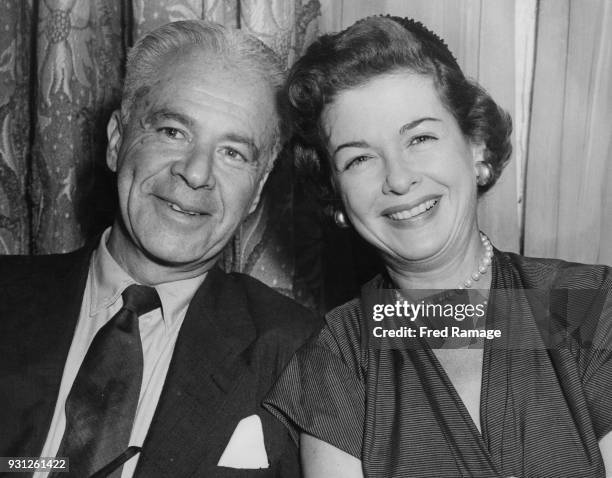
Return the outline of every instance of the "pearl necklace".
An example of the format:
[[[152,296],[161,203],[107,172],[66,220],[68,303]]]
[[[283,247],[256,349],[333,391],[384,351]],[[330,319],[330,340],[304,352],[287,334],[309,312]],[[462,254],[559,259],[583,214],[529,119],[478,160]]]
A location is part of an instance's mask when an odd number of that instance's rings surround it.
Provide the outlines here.
[[[451,298],[453,295],[458,294],[460,290],[470,289],[474,284],[474,282],[478,282],[482,276],[486,273],[492,262],[493,254],[493,247],[487,236],[482,232],[480,232],[480,238],[485,250],[485,252],[479,263],[478,267],[471,275],[468,279],[461,284],[454,290],[448,290],[442,295],[447,299]],[[395,289],[394,294],[397,301],[406,300],[402,293],[397,289]],[[485,297],[480,304],[484,304],[485,310],[488,306],[488,299]]]
[[[480,232],[480,238],[483,245],[485,249],[485,254],[481,259],[478,268],[473,272],[469,278],[457,287],[457,289],[468,289],[472,287],[473,283],[479,281],[482,276],[486,273],[491,264],[493,255],[493,248],[491,243],[487,236],[482,232]]]
[[[493,254],[493,247],[486,234],[480,231],[480,238],[485,250],[485,254],[481,259],[477,268],[466,281],[458,285],[456,289],[459,290],[470,289],[474,284],[474,282],[478,282],[482,276],[486,273],[492,262]],[[402,300],[403,296],[397,289],[395,293],[397,300]]]

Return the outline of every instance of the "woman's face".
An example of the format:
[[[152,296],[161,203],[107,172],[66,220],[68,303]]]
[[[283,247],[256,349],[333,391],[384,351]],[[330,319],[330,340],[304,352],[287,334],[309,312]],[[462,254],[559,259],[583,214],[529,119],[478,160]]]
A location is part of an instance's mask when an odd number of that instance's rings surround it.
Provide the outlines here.
[[[349,219],[359,234],[378,249],[386,259],[402,263],[440,259],[459,252],[477,229],[476,216],[477,194],[475,162],[483,159],[483,146],[472,144],[464,137],[455,119],[442,103],[431,78],[406,71],[377,76],[362,86],[341,92],[323,114],[323,124],[329,139],[329,148],[334,183],[342,199]]]

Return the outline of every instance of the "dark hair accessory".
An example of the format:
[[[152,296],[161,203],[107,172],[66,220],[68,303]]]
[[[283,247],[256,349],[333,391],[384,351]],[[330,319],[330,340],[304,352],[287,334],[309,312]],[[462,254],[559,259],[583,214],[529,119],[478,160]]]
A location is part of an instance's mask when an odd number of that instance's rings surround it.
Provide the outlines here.
[[[379,15],[379,17],[388,18],[394,21],[410,32],[424,39],[430,43],[441,53],[460,70],[457,60],[450,50],[444,40],[435,33],[427,28],[424,24],[419,21],[406,17],[399,17],[387,14],[388,15]],[[368,19],[367,18],[360,20],[358,23]]]

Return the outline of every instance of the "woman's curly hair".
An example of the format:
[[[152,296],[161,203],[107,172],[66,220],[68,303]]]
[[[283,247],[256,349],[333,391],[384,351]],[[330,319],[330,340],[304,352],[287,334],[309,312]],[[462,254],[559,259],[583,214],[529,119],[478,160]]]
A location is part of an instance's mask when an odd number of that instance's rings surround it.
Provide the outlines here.
[[[392,16],[377,16],[363,19],[338,34],[322,35],[291,68],[284,92],[284,113],[292,134],[291,146],[299,169],[306,172],[313,182],[319,199],[326,203],[337,200],[332,183],[331,165],[327,147],[328,138],[322,125],[322,115],[326,106],[330,105],[340,92],[362,85],[379,75],[405,70],[431,77],[443,103],[456,119],[464,136],[474,143],[486,145],[484,160],[491,166],[492,180],[484,187],[479,186],[479,193],[483,193],[495,183],[509,159],[512,148],[510,139],[512,124],[509,114],[499,107],[482,87],[465,77],[448,47],[438,36],[416,21]]]

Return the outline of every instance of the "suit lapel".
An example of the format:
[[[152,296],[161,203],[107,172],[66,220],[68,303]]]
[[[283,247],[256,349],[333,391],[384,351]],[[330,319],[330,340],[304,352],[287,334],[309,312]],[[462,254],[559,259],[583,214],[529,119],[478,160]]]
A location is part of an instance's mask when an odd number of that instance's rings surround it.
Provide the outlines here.
[[[239,391],[253,379],[243,352],[255,338],[255,330],[249,315],[245,295],[239,284],[217,268],[213,268],[191,302],[179,334],[160,400],[141,453],[135,477],[172,476],[179,470],[187,477],[205,459],[213,460],[219,457],[235,425],[227,416],[233,403],[240,401]]]
[[[51,422],[58,394],[64,366],[78,319],[87,276],[92,247],[87,247],[67,256],[53,256],[41,259],[33,258],[33,271],[26,284],[16,284],[11,297],[16,298],[18,316],[9,322],[17,325],[2,338],[2,349],[7,344],[18,344],[19,349],[3,358],[8,374],[9,385],[19,399],[11,407],[15,417],[21,417],[22,421],[15,430],[23,435],[15,437],[9,446],[13,455],[31,456],[41,452]]]

